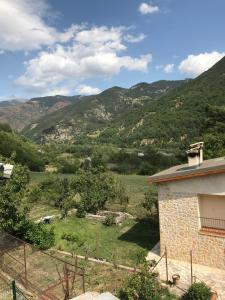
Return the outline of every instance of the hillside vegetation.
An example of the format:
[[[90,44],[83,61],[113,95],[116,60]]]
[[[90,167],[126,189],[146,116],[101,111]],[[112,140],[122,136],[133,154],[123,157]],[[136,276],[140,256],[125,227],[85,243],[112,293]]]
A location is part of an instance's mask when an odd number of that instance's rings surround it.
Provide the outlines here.
[[[183,81],[161,81],[150,84],[146,83],[141,83],[134,86],[129,89],[125,89],[120,87],[115,87],[108,89],[97,95],[84,97],[79,101],[69,106],[50,114],[46,117],[42,118],[26,127],[23,131],[24,134],[36,141],[40,142],[52,140],[58,141],[65,140],[80,142],[81,140],[88,139],[92,140],[98,137],[102,129],[113,121],[120,119],[126,112],[134,110],[147,105],[147,104],[159,99],[162,95],[166,94],[173,89],[183,84]]]
[[[183,85],[172,91],[168,94],[163,96],[157,101],[149,103],[144,107],[139,108],[123,115],[121,119],[111,124],[101,133],[99,138],[102,142],[107,141],[109,137],[112,143],[113,140],[117,142],[130,145],[151,144],[155,145],[161,148],[180,147],[185,147],[189,143],[199,139],[204,139],[209,130],[213,134],[217,134],[218,130],[218,121],[224,116],[225,94],[225,57],[220,62],[194,80],[188,81]],[[213,118],[210,124],[209,118]],[[220,119],[217,118],[220,114]],[[212,126],[214,123],[214,129]]]
[[[58,110],[62,108],[71,104],[71,103],[80,99],[80,96],[66,97],[68,96],[51,96],[47,97],[43,97],[33,98],[26,102],[20,102],[16,100],[8,101],[2,101],[0,104],[0,123],[8,123],[15,131],[20,131],[27,125],[41,117]]]
[[[38,150],[37,146],[32,143],[25,138],[13,132],[10,127],[6,124],[0,124],[0,155],[6,158],[12,159],[16,162],[21,164],[26,165],[33,171],[38,171],[43,170],[44,166],[44,159]]]
[[[110,143],[122,147],[133,147],[138,148],[150,145],[156,149],[168,153],[176,151],[181,154],[189,143],[199,140],[205,140],[207,157],[224,154],[222,149],[225,144],[223,120],[224,120],[225,92],[225,57],[210,69],[193,80],[179,81],[160,81],[152,84],[142,83],[136,85],[129,89],[115,87],[107,90],[98,95],[86,97],[70,106],[48,115],[48,118],[41,118],[35,125],[31,124],[25,128],[24,134],[33,139],[40,142],[53,141],[68,141],[72,143],[84,143],[95,144]]]

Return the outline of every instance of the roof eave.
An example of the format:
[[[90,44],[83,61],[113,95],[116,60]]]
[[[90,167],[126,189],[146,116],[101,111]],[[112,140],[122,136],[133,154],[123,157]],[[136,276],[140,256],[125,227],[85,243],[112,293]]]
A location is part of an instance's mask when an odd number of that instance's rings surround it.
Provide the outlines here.
[[[173,177],[165,176],[161,176],[163,177],[157,176],[152,176],[148,178],[148,182],[151,183],[162,183],[174,181],[189,179],[195,177],[207,176],[209,175],[220,174],[225,173],[225,166],[224,168],[214,169],[209,170],[200,172],[194,172],[186,174],[181,174],[177,176],[171,176]]]

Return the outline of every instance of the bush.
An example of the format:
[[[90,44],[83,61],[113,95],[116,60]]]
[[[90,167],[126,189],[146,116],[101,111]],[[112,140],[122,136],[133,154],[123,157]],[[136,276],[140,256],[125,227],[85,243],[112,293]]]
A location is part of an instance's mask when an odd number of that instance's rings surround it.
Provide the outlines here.
[[[163,289],[160,284],[156,274],[149,271],[149,266],[146,264],[145,266],[141,268],[140,272],[136,272],[132,275],[128,277],[128,278],[123,284],[123,285],[119,291],[118,295],[119,299],[124,300],[137,300],[164,299],[177,299],[172,295],[171,295],[167,289]]]
[[[136,266],[146,263],[146,258],[147,254],[146,250],[143,249],[139,249],[137,250],[132,253],[133,259],[135,262],[135,264]]]
[[[184,300],[210,300],[211,298],[211,289],[204,283],[195,283],[193,284],[192,284],[190,288],[189,288],[187,292],[183,297]]]
[[[86,211],[84,206],[82,202],[81,202],[77,209],[76,216],[80,218],[84,218],[86,215]]]
[[[84,243],[80,238],[80,237],[75,234],[71,233],[64,233],[61,235],[61,239],[63,239],[69,242],[71,242],[77,244],[78,247],[79,245],[79,247],[83,245]]]
[[[103,222],[104,225],[107,226],[111,226],[116,224],[115,217],[113,214],[107,214],[107,215],[104,221]]]
[[[65,232],[61,235],[61,239],[62,239],[72,242],[76,242],[78,239],[76,235],[71,233],[65,233]]]
[[[19,224],[15,230],[14,234],[22,239],[23,239],[30,243],[35,247],[41,250],[45,250],[54,246],[55,242],[55,237],[54,230],[52,227],[50,230],[47,228],[42,224],[37,224],[32,221],[28,220],[24,220]]]
[[[44,250],[48,249],[54,246],[55,242],[55,237],[54,230],[52,227],[50,230],[45,227],[43,226],[45,225],[36,224],[30,228],[27,233],[27,236],[29,240],[33,245],[39,249]]]
[[[78,171],[80,167],[80,163],[79,159],[72,158],[74,159],[59,158],[57,161],[56,165],[59,172],[60,173],[70,174],[74,174]]]

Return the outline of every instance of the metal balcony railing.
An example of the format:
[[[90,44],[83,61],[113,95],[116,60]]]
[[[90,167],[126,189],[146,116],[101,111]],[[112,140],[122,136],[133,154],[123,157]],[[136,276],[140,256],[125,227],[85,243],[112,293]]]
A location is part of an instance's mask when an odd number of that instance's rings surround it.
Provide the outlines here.
[[[217,219],[206,217],[199,217],[200,219],[202,229],[203,228],[210,228],[222,230],[225,230],[225,220],[223,219]]]

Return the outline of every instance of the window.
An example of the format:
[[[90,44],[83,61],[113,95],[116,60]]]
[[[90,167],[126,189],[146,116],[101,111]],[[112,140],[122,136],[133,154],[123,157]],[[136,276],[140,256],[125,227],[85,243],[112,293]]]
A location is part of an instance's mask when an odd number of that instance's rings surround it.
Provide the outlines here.
[[[225,232],[225,196],[217,195],[199,195],[199,215],[201,227],[201,229],[209,229],[224,230]]]

